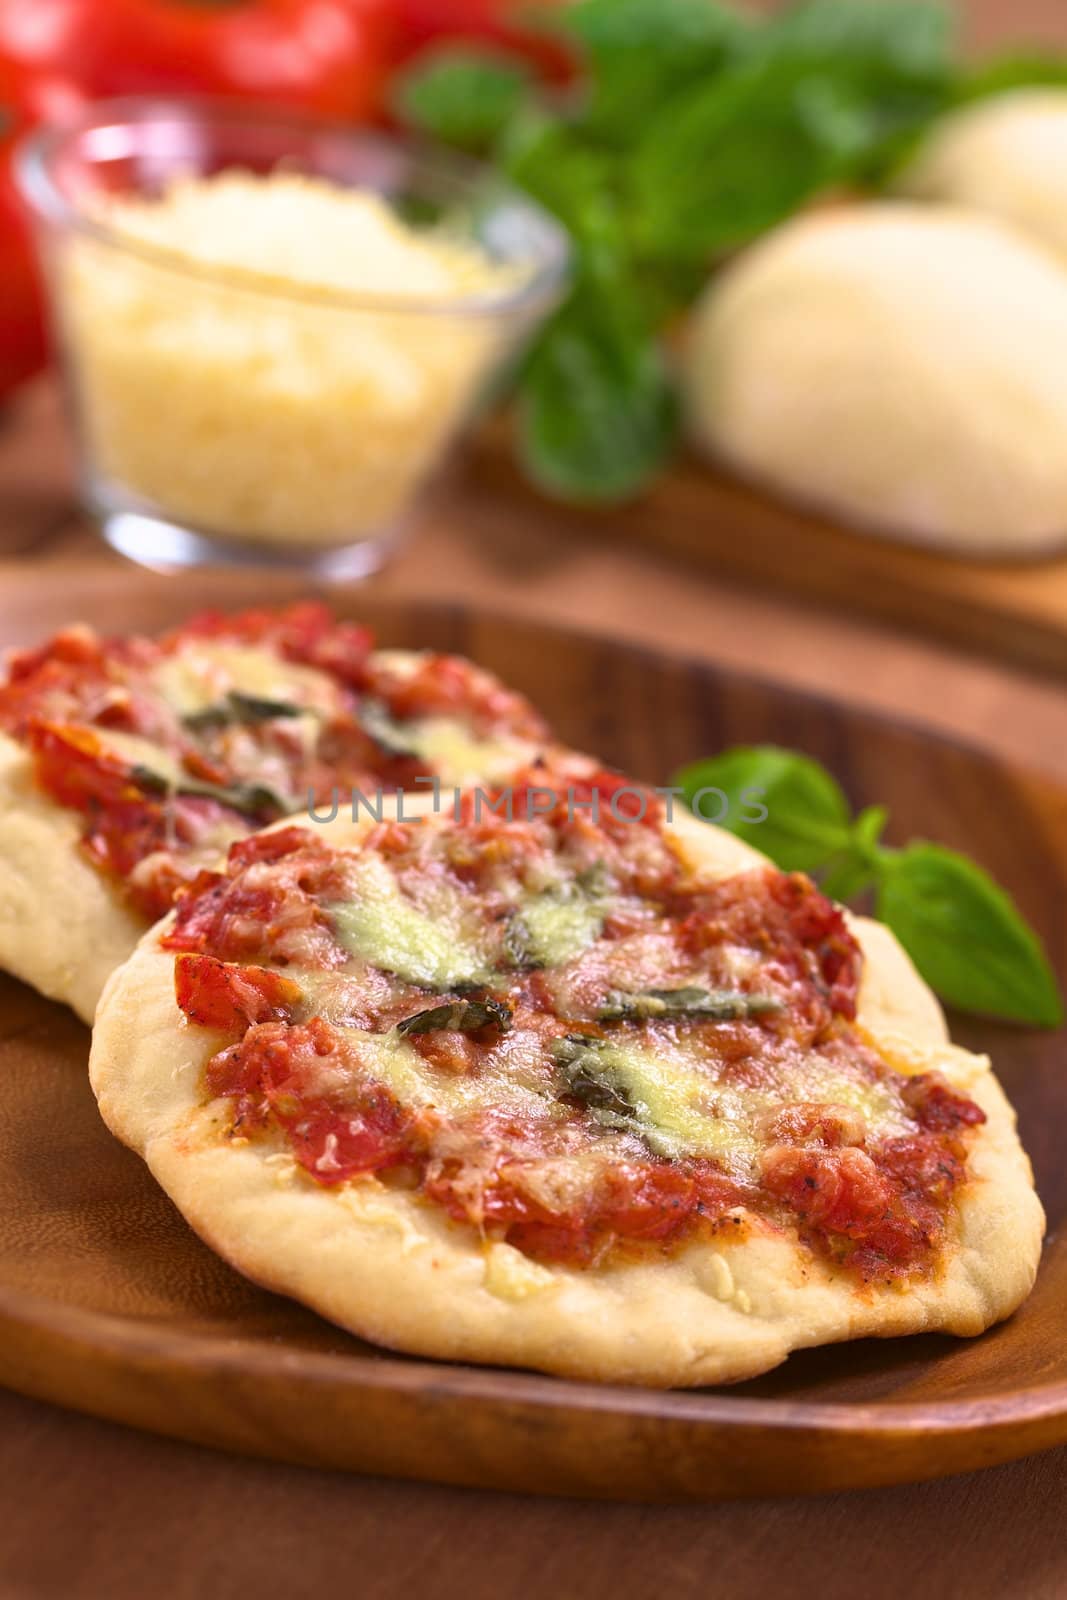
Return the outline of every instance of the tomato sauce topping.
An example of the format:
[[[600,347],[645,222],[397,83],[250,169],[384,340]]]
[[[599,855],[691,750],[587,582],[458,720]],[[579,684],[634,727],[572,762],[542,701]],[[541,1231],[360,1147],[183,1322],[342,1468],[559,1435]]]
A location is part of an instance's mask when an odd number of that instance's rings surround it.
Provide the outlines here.
[[[563,798],[478,815],[469,800],[459,820],[381,824],[341,851],[300,826],[236,843],[223,870],[202,874],[180,903],[163,946],[177,952],[176,994],[189,1018],[233,1035],[207,1065],[206,1092],[232,1101],[234,1129],[245,1137],[281,1137],[311,1180],[329,1186],[372,1173],[410,1189],[486,1239],[502,1239],[535,1259],[582,1268],[756,1227],[785,1230],[861,1284],[935,1272],[957,1188],[967,1179],[968,1134],[986,1119],[980,1107],[934,1072],[908,1077],[891,1069],[854,1025],[863,957],[842,913],[805,877],[764,866],[712,883],[691,866],[648,791],[622,816],[606,802],[628,785],[606,771],[580,780],[577,806]],[[344,907],[358,904],[360,872],[371,858],[399,898],[389,925],[412,915],[446,927],[444,979],[405,969],[411,950],[352,944]],[[520,776],[512,797],[553,783],[540,767]]]
[[[324,605],[301,603],[277,611],[253,610],[232,616],[208,612],[159,638],[102,639],[85,627],[70,628],[37,649],[14,654],[0,688],[0,728],[28,749],[40,789],[84,817],[83,849],[95,866],[118,881],[132,906],[153,921],[169,909],[178,888],[194,879],[202,863],[238,838],[290,812],[330,805],[335,795],[408,788],[433,777],[437,769],[404,742],[405,726],[435,714],[461,720],[475,736],[544,740],[547,730],[527,702],[470,662],[442,655],[417,656],[413,664],[374,654],[368,629],[335,619]],[[183,714],[163,692],[162,678],[170,665],[213,646],[257,651],[323,675],[324,702],[314,705],[311,729],[298,693],[291,705],[240,694],[225,695],[218,706]],[[116,735],[149,742],[144,761],[129,753]]]

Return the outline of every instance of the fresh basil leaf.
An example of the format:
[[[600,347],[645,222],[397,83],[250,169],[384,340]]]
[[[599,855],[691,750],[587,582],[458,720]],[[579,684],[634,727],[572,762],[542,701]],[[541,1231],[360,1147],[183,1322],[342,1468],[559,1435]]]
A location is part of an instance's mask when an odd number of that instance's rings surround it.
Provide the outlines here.
[[[786,8],[769,23],[762,36],[763,47],[776,53],[834,62],[841,68],[856,71],[863,66],[884,78],[935,79],[947,74],[952,66],[954,22],[950,7],[929,0],[803,0]]]
[[[870,176],[947,102],[951,67],[949,20],[944,8],[909,0],[888,4],[862,0],[809,0],[753,32],[747,47],[723,70],[676,91],[647,123],[635,151],[630,180],[636,235],[642,250],[658,258],[707,259],[744,243],[785,218],[820,189]]]
[[[575,248],[572,300],[579,315],[635,339],[648,340],[672,313],[692,302],[706,277],[702,266],[674,262],[636,263],[629,232],[629,220],[621,192],[626,164],[595,142],[586,123],[555,119],[542,108],[527,108],[509,129],[498,154],[511,180],[551,211],[567,228]]]
[[[503,154],[511,178],[558,215],[572,234],[577,254],[573,293],[542,332],[523,367],[517,402],[517,451],[528,476],[547,493],[569,501],[611,504],[637,494],[663,465],[677,437],[677,407],[665,360],[654,336],[654,319],[627,253],[621,210],[613,194],[611,161],[569,126],[532,113],[521,118],[507,139]]]
[[[882,834],[888,821],[888,812],[885,806],[875,805],[866,808],[856,817],[854,825],[854,836],[858,846],[871,855],[877,854]]]
[[[580,252],[579,279],[618,271],[627,254],[625,232],[615,191],[617,168],[608,154],[589,143],[581,129],[534,109],[517,118],[501,145],[500,158],[511,180],[547,208],[567,227]]]
[[[840,903],[855,899],[870,888],[875,878],[875,871],[868,857],[862,852],[851,846],[843,852],[833,857],[825,867],[818,872],[819,888],[829,898]]]
[[[784,870],[815,871],[837,853],[847,850],[852,842],[849,804],[837,783],[814,759],[774,746],[737,747],[684,768],[673,776],[672,784],[681,789],[687,805],[706,820],[713,820],[765,853]],[[766,812],[762,820],[754,820],[760,810]],[[712,790],[727,797],[723,803]],[[702,802],[701,791],[710,792]]]
[[[794,91],[798,116],[820,147],[845,163],[865,157],[878,136],[877,110],[864,95],[857,93],[852,84],[835,82],[822,75],[798,82]]]
[[[628,177],[633,232],[638,249],[648,257],[708,262],[788,217],[805,199],[843,177],[846,165],[838,149],[827,146],[822,129],[797,95],[804,75],[793,64],[773,60],[739,67],[681,93],[651,121],[635,149]]]
[[[393,108],[406,126],[464,149],[482,151],[489,149],[515,115],[531,89],[532,73],[519,58],[500,52],[456,48],[440,51],[419,63],[399,78],[392,95]]]
[[[846,182],[877,186],[894,170],[935,116],[949,104],[953,74],[953,18],[950,8],[923,0],[806,0],[778,15],[760,37],[760,49],[777,59],[790,61],[799,75],[799,98],[813,131],[844,158]]]
[[[877,916],[891,928],[914,961],[920,973],[945,1001],[963,1010],[1048,1027],[1059,1026],[1064,1016],[1058,985],[1040,942],[1007,894],[982,869],[962,855],[936,844],[917,841],[900,852],[887,852],[881,867],[876,906]]]
[[[886,807],[872,806],[863,811],[855,820],[849,845],[840,855],[833,857],[819,873],[819,885],[825,895],[838,902],[852,900],[870,888],[877,875],[884,852],[878,844],[888,818]]]
[[[526,366],[517,402],[518,446],[525,471],[546,492],[575,502],[610,503],[624,500],[639,492],[662,467],[675,444],[678,429],[676,396],[656,340],[627,330],[623,322],[586,309],[593,295],[573,299],[547,327]]]
[[[739,12],[709,0],[580,0],[559,13],[559,26],[580,42],[589,67],[589,86],[583,121],[596,138],[625,147],[632,143],[647,119],[655,115],[683,86],[707,78],[743,49],[753,27]]]
[[[752,24],[736,9],[708,0],[575,0],[558,16],[559,27],[580,41],[594,70],[604,72],[620,59],[641,55],[647,60],[661,53],[703,52],[735,45],[749,34]]]

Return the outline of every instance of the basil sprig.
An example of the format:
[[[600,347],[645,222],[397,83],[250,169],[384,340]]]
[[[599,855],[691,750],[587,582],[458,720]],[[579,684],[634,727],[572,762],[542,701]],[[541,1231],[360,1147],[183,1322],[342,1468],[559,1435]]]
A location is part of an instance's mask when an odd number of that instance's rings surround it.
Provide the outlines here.
[[[884,807],[871,807],[854,816],[840,786],[814,759],[774,746],[738,747],[685,767],[672,780],[694,812],[720,824],[770,857],[780,868],[810,872],[832,898],[845,901],[870,892],[875,915],[894,932],[922,975],[940,997],[959,1010],[1044,1027],[1057,1027],[1064,1021],[1059,987],[1039,938],[1001,887],[971,859],[940,844],[918,840],[896,849],[880,841],[888,817]],[[761,809],[767,813],[763,820],[752,820]]]

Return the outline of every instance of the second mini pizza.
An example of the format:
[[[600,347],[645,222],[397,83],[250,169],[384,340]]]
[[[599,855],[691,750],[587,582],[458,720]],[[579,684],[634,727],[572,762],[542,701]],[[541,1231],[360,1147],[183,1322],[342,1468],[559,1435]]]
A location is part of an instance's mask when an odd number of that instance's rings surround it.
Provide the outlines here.
[[[530,703],[464,658],[436,653],[374,649],[369,629],[336,619],[321,604],[301,603],[279,610],[201,616],[159,638],[132,635],[107,640],[86,626],[73,626],[37,648],[13,656],[0,691],[0,965],[91,1020],[104,979],[129,954],[143,930],[170,908],[175,894],[230,843],[283,816],[358,790],[369,795],[418,788],[436,777],[445,785],[502,780],[545,748],[549,734]]]

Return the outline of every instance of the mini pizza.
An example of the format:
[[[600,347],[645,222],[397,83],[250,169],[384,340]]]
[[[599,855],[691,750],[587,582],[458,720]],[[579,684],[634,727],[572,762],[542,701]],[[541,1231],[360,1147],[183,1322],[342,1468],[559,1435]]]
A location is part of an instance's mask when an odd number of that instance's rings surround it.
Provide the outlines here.
[[[225,867],[203,873],[105,989],[94,1035],[90,1074],[106,1123],[140,1154],[196,1231],[240,1271],[378,1344],[432,1357],[522,1366],[580,1378],[687,1387],[740,1379],[772,1367],[798,1346],[931,1329],[972,1336],[1015,1309],[1033,1284],[1044,1220],[1011,1111],[987,1061],[950,1044],[938,1006],[886,929],[847,917],[803,875],[782,873],[727,833],[691,819],[668,822],[659,798],[606,773],[579,780],[541,768],[482,807],[475,796],[415,820],[283,826],[233,844]]]
[[[389,791],[502,780],[542,750],[547,729],[527,701],[466,660],[446,655],[373,650],[367,629],[333,619],[325,607],[304,602],[280,611],[201,617],[163,637],[104,640],[82,625],[63,632],[41,648],[13,656],[0,689],[0,965],[91,1020],[104,979],[129,953],[145,928],[170,908],[175,891],[234,841],[285,815]]]

